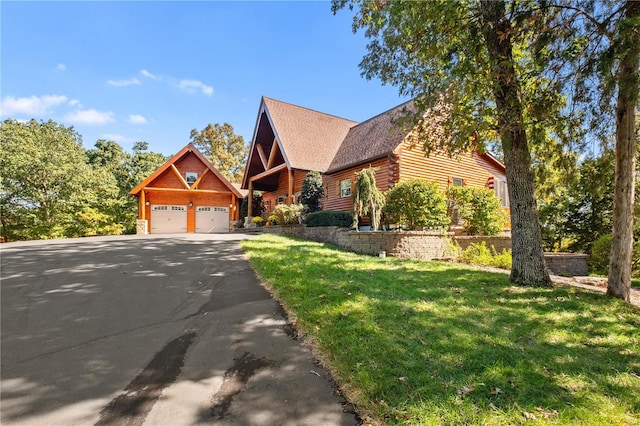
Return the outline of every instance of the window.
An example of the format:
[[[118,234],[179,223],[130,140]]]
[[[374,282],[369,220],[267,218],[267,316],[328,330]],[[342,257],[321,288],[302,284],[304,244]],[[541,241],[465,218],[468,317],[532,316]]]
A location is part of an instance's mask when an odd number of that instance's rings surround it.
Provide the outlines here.
[[[277,204],[280,205],[278,204],[283,204],[284,202],[284,198],[283,196],[279,196],[277,199]]]
[[[196,182],[197,178],[198,178],[198,174],[194,172],[186,172],[186,177],[185,179],[188,184],[191,185]]]
[[[502,207],[508,208],[509,206],[508,191],[508,187],[506,181],[502,180],[497,180],[496,178],[496,185],[495,189],[497,197],[501,200]]]
[[[294,194],[295,200],[296,205],[301,203],[301,194],[302,193],[298,192]]]
[[[345,179],[340,181],[340,197],[343,198],[351,196],[351,179]]]
[[[454,177],[453,179],[452,177],[452,186],[456,187],[457,186],[461,187],[464,186],[464,181],[462,178],[458,178]]]

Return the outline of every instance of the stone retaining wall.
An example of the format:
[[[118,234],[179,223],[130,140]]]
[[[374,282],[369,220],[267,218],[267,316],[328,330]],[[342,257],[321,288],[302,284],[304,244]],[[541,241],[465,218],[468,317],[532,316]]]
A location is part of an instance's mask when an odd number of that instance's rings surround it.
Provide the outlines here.
[[[471,243],[480,243],[484,241],[488,247],[493,246],[499,254],[505,249],[511,249],[511,237],[456,236],[452,233],[444,234],[435,232],[415,231],[398,231],[380,232],[362,231],[358,232],[336,227],[307,227],[303,225],[293,225],[291,226],[276,226],[261,228],[266,232],[280,235],[336,245],[345,250],[357,253],[377,256],[383,251],[389,256],[404,258],[425,259],[439,259],[453,257],[451,242],[456,242],[462,249],[466,249]],[[570,276],[588,276],[587,263],[587,255],[568,253],[545,253],[544,257],[550,273],[557,275]]]

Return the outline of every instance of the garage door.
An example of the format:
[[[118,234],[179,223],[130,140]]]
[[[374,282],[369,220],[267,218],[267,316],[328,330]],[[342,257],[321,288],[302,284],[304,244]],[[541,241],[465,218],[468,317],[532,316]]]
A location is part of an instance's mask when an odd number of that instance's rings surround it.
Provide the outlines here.
[[[161,233],[183,233],[187,232],[187,206],[183,205],[151,205],[151,228],[150,232],[158,234]]]
[[[196,209],[195,225],[196,223],[196,233],[228,232],[229,228],[229,207],[199,206]]]

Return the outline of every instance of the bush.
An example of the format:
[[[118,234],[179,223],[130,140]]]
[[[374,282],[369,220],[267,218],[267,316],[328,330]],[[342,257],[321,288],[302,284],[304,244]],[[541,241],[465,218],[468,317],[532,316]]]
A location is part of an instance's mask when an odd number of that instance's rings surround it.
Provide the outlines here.
[[[450,221],[447,215],[447,209],[444,196],[435,182],[429,182],[418,179],[413,179],[398,183],[387,192],[387,201],[385,209],[385,216],[388,223],[397,223],[410,230],[427,228],[428,229],[442,229],[447,227]]]
[[[487,247],[484,241],[479,244],[475,243],[471,243],[466,249],[462,251],[460,258],[463,262],[476,265],[488,266],[505,269],[510,269],[512,264],[512,257],[511,250],[503,250],[502,253],[498,254],[493,246]]]
[[[274,214],[270,214],[267,219],[272,225],[276,225],[278,220],[278,216]]]
[[[305,222],[309,227],[332,226],[337,226],[341,228],[350,228],[353,223],[353,216],[351,213],[338,211],[319,211],[317,212],[309,213],[306,217]]]
[[[489,236],[498,235],[502,232],[506,222],[506,218],[499,199],[491,189],[476,187],[451,187],[447,192],[448,215],[455,224],[461,221],[465,232],[469,235],[485,235]]]
[[[262,217],[258,216],[254,217],[253,217],[251,221],[253,221],[251,222],[257,226],[262,226],[263,222],[263,221]]]
[[[324,189],[322,183],[322,177],[318,171],[310,171],[306,175],[302,185],[301,194],[301,203],[306,206],[307,210],[310,212],[320,211],[319,201],[324,195]]]
[[[301,204],[293,204],[289,205],[285,204],[279,204],[274,208],[273,213],[277,218],[277,223],[281,225],[286,225],[297,224],[301,223],[299,219],[302,214],[304,210],[304,206]]]
[[[611,235],[603,235],[593,243],[590,257],[588,261],[590,272],[594,274],[603,275],[608,275],[609,262],[610,258],[612,241]]]

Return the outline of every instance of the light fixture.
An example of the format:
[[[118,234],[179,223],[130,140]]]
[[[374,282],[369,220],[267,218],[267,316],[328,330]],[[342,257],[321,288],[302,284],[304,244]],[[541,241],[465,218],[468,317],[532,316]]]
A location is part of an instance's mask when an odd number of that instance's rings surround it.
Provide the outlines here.
[[[191,200],[188,205],[190,206],[188,207],[193,207],[193,203]]]
[[[150,204],[149,200],[148,202],[147,200],[145,203],[146,206],[149,206]]]

